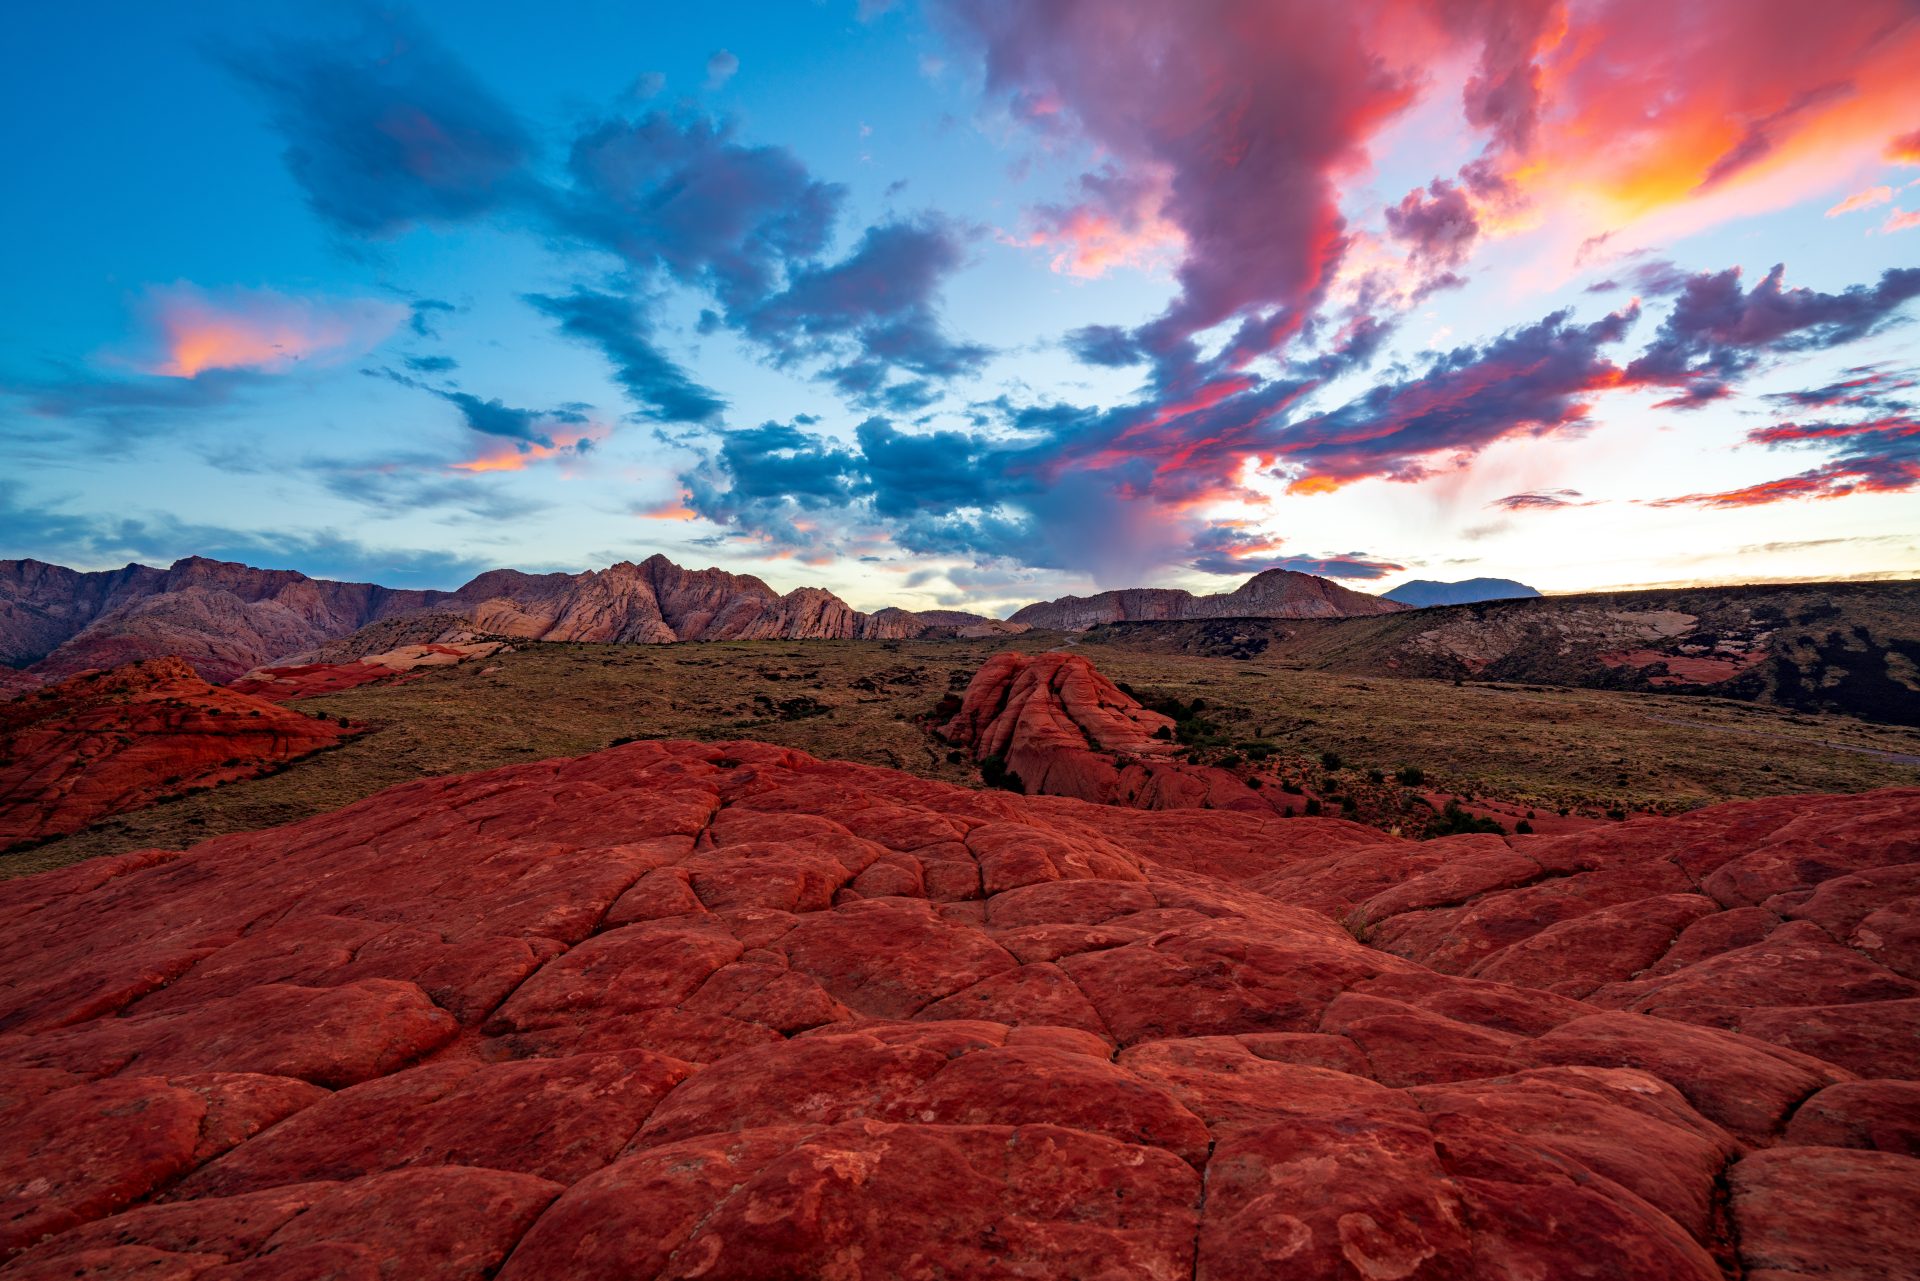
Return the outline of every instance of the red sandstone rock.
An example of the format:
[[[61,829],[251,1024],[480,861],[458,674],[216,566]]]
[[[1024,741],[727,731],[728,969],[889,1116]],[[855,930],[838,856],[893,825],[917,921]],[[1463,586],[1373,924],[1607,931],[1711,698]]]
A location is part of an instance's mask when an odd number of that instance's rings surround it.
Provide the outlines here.
[[[1519,845],[1486,836],[1412,845],[1357,827],[1218,810],[1149,811],[958,789],[761,744],[647,743],[461,778],[424,780],[290,828],[220,838],[183,853],[140,852],[0,886],[0,1237],[17,1255],[0,1277],[941,1277],[1529,1277],[1900,1276],[1920,1186],[1902,983],[1859,930],[1912,896],[1903,845],[1920,805],[1915,792],[1773,801]],[[1381,912],[1372,932],[1408,956],[1364,944],[1337,921],[1354,903]],[[1660,969],[1659,934],[1690,942],[1679,964]],[[1828,833],[1817,857],[1796,832]]]
[[[0,850],[25,842],[78,831],[100,818],[188,790],[255,776],[337,742],[355,731],[289,711],[264,700],[207,685],[183,659],[159,658],[72,678],[0,706]]]
[[[938,731],[949,741],[969,749],[976,761],[997,758],[1029,794],[1053,795],[1148,810],[1219,809],[1271,815],[1274,805],[1230,771],[1173,760],[1172,720],[1147,709],[1098,672],[1089,661],[1077,654],[1054,652],[1033,656],[1007,651],[988,660],[970,683],[958,714]]]

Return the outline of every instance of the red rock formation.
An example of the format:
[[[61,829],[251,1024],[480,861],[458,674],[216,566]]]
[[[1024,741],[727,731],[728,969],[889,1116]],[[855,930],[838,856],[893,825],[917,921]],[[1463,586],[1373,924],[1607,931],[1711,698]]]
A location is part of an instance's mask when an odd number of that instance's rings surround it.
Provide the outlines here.
[[[1145,809],[1229,809],[1271,814],[1273,805],[1230,771],[1171,760],[1173,720],[1143,707],[1077,654],[1054,652],[1033,656],[1007,651],[988,660],[970,683],[958,714],[939,732],[948,741],[969,749],[977,762],[997,757],[1028,792]]]
[[[1257,574],[1233,592],[1198,597],[1181,589],[1136,588],[1105,592],[1086,598],[1072,596],[1031,604],[1015,612],[1009,620],[1035,628],[1081,631],[1099,624],[1123,621],[1240,617],[1302,618],[1335,618],[1401,612],[1409,607],[1397,602],[1353,590],[1317,576],[1276,569]]]
[[[423,668],[453,666],[473,658],[489,656],[503,648],[500,641],[415,645],[364,657],[352,663],[320,663],[260,668],[229,684],[228,688],[240,693],[285,702],[395,680]]]
[[[477,630],[519,638],[561,641],[659,643],[679,640],[897,638],[1018,631],[1022,628],[958,611],[859,613],[822,588],[800,588],[781,597],[759,578],[712,569],[686,570],[656,555],[638,565],[622,562],[598,573],[533,575],[511,570],[491,570],[454,592],[400,590],[311,579],[291,571],[270,571],[200,558],[181,560],[165,571],[139,566],[91,575],[33,561],[0,561],[0,665],[33,667],[32,678],[52,678],[162,655],[184,656],[205,678],[225,682],[277,660],[286,665],[375,623],[389,634],[398,621],[418,617],[422,630],[377,645],[388,650],[399,640],[444,641],[448,618],[462,619]],[[9,675],[0,682],[0,695],[24,682]]]
[[[80,830],[103,816],[136,808],[190,789],[256,776],[347,737],[352,731],[201,680],[183,659],[161,658],[75,677],[0,706],[0,848]]]
[[[1909,1275],[1920,1166],[1910,1151],[1913,1080],[1876,1080],[1795,1047],[1804,1020],[1740,1033],[1440,969],[1363,944],[1312,903],[1393,893],[1441,912],[1502,882],[1492,860],[1546,847],[1477,836],[1412,846],[1348,824],[1189,810],[1157,813],[961,789],[758,744],[646,743],[460,778],[423,780],[293,827],[95,861],[0,887],[0,1237],[14,1277],[704,1277],[1720,1277]],[[1920,822],[1920,792],[1780,801],[1610,829],[1566,856],[1616,871],[1615,904],[1660,881],[1675,847],[1708,871],[1696,891],[1730,913],[1763,887],[1804,880],[1809,921],[1840,922],[1815,900],[1892,912],[1908,892],[1891,871]],[[1817,849],[1783,835],[1800,820],[1826,834]],[[1758,985],[1721,984],[1723,1005],[1753,998]],[[1883,1010],[1876,989],[1828,993]]]

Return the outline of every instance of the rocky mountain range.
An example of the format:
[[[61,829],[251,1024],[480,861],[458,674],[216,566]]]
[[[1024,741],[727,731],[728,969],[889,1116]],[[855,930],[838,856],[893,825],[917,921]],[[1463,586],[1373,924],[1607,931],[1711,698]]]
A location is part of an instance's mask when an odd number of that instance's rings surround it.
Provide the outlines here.
[[[748,639],[892,639],[1023,630],[983,616],[946,610],[922,614],[891,608],[864,614],[824,589],[803,587],[782,595],[758,578],[715,569],[687,570],[659,555],[578,574],[490,570],[453,592],[398,589],[309,578],[304,574],[191,557],[163,569],[138,565],[90,574],[32,560],[0,561],[0,663],[37,681],[164,655],[182,656],[205,678],[224,682],[267,663],[312,653],[378,623],[381,632],[365,652],[439,640],[460,629],[517,639],[636,643]],[[8,686],[28,683],[9,672]]]
[[[1261,572],[1232,592],[1199,596],[1181,589],[1133,588],[1104,592],[1088,597],[1068,596],[1027,606],[1015,612],[1008,620],[1034,628],[1078,631],[1106,623],[1236,617],[1296,618],[1333,618],[1387,614],[1408,608],[1400,603],[1349,589],[1317,576],[1277,569]]]
[[[1441,605],[1477,603],[1483,601],[1537,597],[1542,594],[1530,586],[1510,579],[1482,577],[1452,582],[1429,580],[1410,580],[1383,594],[1384,598],[1417,608]]]

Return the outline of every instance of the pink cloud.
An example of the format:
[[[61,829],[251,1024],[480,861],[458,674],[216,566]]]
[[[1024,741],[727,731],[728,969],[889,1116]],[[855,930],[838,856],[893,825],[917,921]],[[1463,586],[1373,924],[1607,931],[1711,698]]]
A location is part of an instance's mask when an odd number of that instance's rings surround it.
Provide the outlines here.
[[[146,373],[190,379],[210,370],[248,370],[280,374],[305,361],[327,363],[357,357],[380,343],[410,315],[400,303],[369,299],[326,300],[293,297],[266,289],[235,288],[210,291],[185,282],[150,289],[137,307],[157,354],[141,365]]]
[[[1890,202],[1893,195],[1892,187],[1884,185],[1878,185],[1850,195],[1826,211],[1826,217],[1836,217],[1851,212]]]

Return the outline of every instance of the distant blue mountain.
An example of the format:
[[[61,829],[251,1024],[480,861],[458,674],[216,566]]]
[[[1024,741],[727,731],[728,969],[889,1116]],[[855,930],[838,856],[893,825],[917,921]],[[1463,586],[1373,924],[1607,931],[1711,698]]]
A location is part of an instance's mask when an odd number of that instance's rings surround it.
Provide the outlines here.
[[[1531,587],[1513,580],[1497,578],[1476,578],[1452,583],[1427,580],[1416,580],[1405,583],[1383,594],[1385,598],[1417,608],[1492,600],[1537,597],[1542,594]]]

